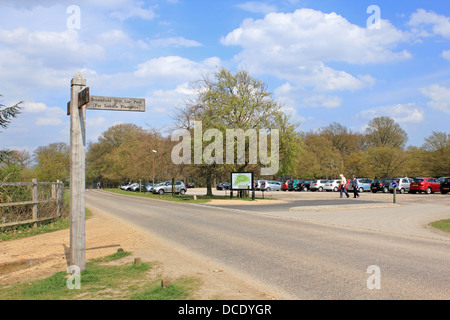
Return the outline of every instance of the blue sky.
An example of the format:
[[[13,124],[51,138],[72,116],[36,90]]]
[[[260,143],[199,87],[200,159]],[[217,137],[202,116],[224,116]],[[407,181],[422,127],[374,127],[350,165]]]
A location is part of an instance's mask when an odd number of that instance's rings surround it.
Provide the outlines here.
[[[8,105],[24,100],[24,112],[0,133],[0,148],[33,151],[37,147],[60,141],[69,143],[69,118],[66,114],[66,105],[70,97],[70,81],[79,70],[86,79],[92,95],[146,98],[146,113],[99,111],[87,110],[87,140],[94,142],[108,128],[119,123],[134,123],[146,129],[155,128],[169,134],[175,109],[196,95],[192,83],[224,66],[232,70],[245,69],[255,77],[266,82],[270,91],[294,120],[301,122],[300,131],[310,131],[338,122],[357,132],[362,132],[374,116],[388,116],[395,119],[409,135],[409,145],[420,146],[433,131],[449,132],[450,106],[450,7],[446,1],[319,0],[248,1],[172,0],[148,1],[126,0],[71,1],[0,0],[0,103]],[[374,4],[378,10],[367,10]]]

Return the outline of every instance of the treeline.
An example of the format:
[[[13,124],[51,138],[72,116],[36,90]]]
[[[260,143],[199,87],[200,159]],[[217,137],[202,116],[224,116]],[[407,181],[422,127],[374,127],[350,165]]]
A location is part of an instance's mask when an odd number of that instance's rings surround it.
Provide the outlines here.
[[[379,117],[370,121],[364,133],[354,132],[337,122],[313,132],[299,132],[296,140],[296,156],[290,172],[269,177],[259,177],[259,166],[254,167],[256,178],[286,179],[291,178],[317,179],[322,178],[329,179],[338,177],[340,173],[368,178],[406,176],[450,176],[450,134],[435,131],[423,141],[423,145],[419,147],[411,146],[406,147],[407,136],[404,130],[392,119],[385,117]],[[172,142],[169,137],[154,129],[147,130],[134,124],[119,124],[108,129],[99,137],[98,141],[88,144],[86,163],[86,182],[94,186],[98,180],[105,186],[115,187],[125,182],[136,181],[158,182],[174,178],[196,183],[197,186],[206,186],[206,177],[196,165],[174,165],[171,158],[172,150],[177,142]],[[52,181],[61,180],[68,184],[70,173],[70,159],[69,146],[64,143],[54,143],[47,146],[37,148],[32,156],[28,152],[4,151],[0,152],[0,181],[31,181],[34,177],[41,181]],[[230,171],[222,170],[215,170],[212,182],[229,181]]]
[[[105,186],[117,186],[121,183],[143,181],[162,181],[175,178],[207,187],[210,195],[214,184],[220,181],[229,181],[231,172],[255,172],[255,178],[278,179],[298,178],[311,179],[335,179],[342,173],[351,176],[374,178],[405,176],[450,176],[450,134],[442,132],[433,132],[420,147],[407,146],[408,136],[398,123],[388,117],[377,117],[368,123],[365,132],[354,132],[339,123],[332,123],[328,126],[312,132],[300,132],[301,124],[294,123],[283,111],[283,107],[272,96],[265,83],[253,77],[244,69],[233,73],[223,67],[216,72],[197,81],[197,96],[176,110],[174,128],[182,130],[189,135],[195,136],[195,124],[200,122],[205,135],[200,146],[206,153],[206,158],[196,164],[186,164],[176,165],[172,159],[172,151],[179,141],[173,142],[170,136],[162,134],[158,129],[147,130],[134,124],[119,124],[108,129],[94,142],[87,145],[86,172],[86,182],[94,186],[99,180]],[[26,181],[36,178],[40,181],[69,181],[70,171],[69,147],[64,143],[56,143],[37,148],[32,156],[26,152],[0,150],[0,181]],[[224,146],[223,140],[229,129],[242,132],[256,131],[267,138],[267,150],[263,150],[259,144],[259,156],[256,162],[250,152],[258,142],[246,135],[245,141],[232,138],[231,143],[234,148],[233,164],[220,164],[224,154],[228,151]],[[267,158],[276,173],[273,177],[259,176],[262,167],[268,167]],[[186,142],[188,152],[193,152],[195,143],[191,140]],[[276,150],[272,150],[272,144],[275,140],[280,143]],[[237,152],[243,150],[244,156],[239,157]],[[2,117],[6,120],[13,114]],[[7,123],[0,123],[5,128]]]

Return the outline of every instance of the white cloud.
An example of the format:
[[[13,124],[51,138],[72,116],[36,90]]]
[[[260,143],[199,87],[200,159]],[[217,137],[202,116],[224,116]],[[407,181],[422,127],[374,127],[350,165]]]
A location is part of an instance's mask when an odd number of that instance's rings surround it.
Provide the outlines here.
[[[11,51],[15,52],[23,57],[32,60],[37,61],[40,65],[58,68],[63,65],[84,63],[93,59],[97,60],[103,58],[105,53],[103,48],[96,44],[88,44],[80,41],[77,30],[66,30],[61,32],[33,31],[21,27],[13,30],[0,29],[0,45],[4,45]]]
[[[150,97],[147,100],[147,104],[150,108],[150,112],[154,112],[163,115],[169,115],[173,113],[174,107],[178,107],[183,105],[187,101],[197,95],[198,91],[191,88],[187,82],[177,86],[175,89],[169,90],[156,90],[150,93]]]
[[[152,81],[163,81],[169,79],[172,81],[176,80],[180,81],[195,81],[201,79],[202,73],[208,73],[221,65],[221,62],[219,58],[208,58],[201,62],[197,62],[178,56],[167,56],[149,60],[138,65],[137,70],[131,75],[139,80],[137,81],[142,81],[142,79],[148,79]]]
[[[248,11],[254,13],[260,13],[267,14],[271,12],[277,11],[277,7],[272,5],[270,5],[264,2],[253,1],[249,1],[241,4],[238,4],[237,7],[243,10]]]
[[[147,41],[151,47],[173,47],[177,48],[182,47],[197,47],[201,46],[201,43],[197,42],[198,41],[186,39],[182,37],[168,37],[170,38],[150,39]]]
[[[405,124],[408,123],[421,123],[424,119],[424,111],[413,103],[406,104],[400,104],[385,106],[378,107],[365,110],[361,111],[357,116],[358,117],[369,120],[373,119],[375,117],[387,116],[395,120],[396,122]]]
[[[244,50],[235,57],[239,63],[254,72],[263,73],[273,73],[283,79],[287,79],[301,85],[309,83],[322,90],[350,90],[359,89],[368,85],[366,76],[358,77],[351,75],[344,71],[335,70],[324,64],[328,62],[342,62],[352,64],[381,63],[409,59],[412,55],[406,51],[397,52],[393,51],[398,44],[409,40],[409,35],[395,28],[389,21],[383,20],[383,27],[379,30],[371,30],[352,24],[341,16],[335,13],[326,14],[312,9],[300,9],[292,13],[272,13],[259,20],[247,19],[237,28],[221,39],[222,44],[229,46],[240,46]]]
[[[121,10],[115,11],[110,14],[110,17],[113,18],[117,19],[121,21],[124,21],[131,18],[140,18],[146,20],[153,20],[157,15],[154,11],[153,9],[146,9],[139,7],[130,7],[128,8],[122,8]]]
[[[421,36],[425,36],[440,35],[450,40],[450,18],[442,15],[437,14],[432,11],[427,11],[423,9],[419,9],[412,15],[408,25],[409,25],[415,28],[414,31],[417,35]],[[426,29],[427,25],[431,27],[431,29]]]
[[[442,56],[443,58],[450,61],[450,50],[445,50],[447,51],[443,51]]]
[[[436,84],[431,86],[421,89],[422,94],[431,99],[431,101],[427,103],[427,106],[436,110],[438,110],[448,114],[450,114],[450,88],[444,87]]]
[[[275,89],[275,94],[278,101],[287,108],[293,108],[297,107],[304,108],[336,108],[342,106],[342,98],[337,96],[321,94],[316,93],[307,91],[305,88],[291,85],[290,83],[286,83],[279,87]]]
[[[61,108],[57,107],[48,107],[45,103],[28,102],[23,103],[23,114],[31,116],[28,118],[33,119],[35,125],[40,126],[60,126],[65,119],[67,114]]]

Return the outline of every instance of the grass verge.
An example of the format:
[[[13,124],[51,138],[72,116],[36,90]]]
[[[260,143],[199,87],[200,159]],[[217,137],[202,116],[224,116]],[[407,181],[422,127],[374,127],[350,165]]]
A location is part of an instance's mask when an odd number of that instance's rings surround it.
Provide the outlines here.
[[[73,276],[65,272],[59,272],[47,278],[31,282],[9,285],[0,285],[0,300],[177,300],[192,299],[195,292],[199,287],[199,280],[194,278],[181,278],[174,281],[166,288],[161,287],[161,279],[156,279],[148,272],[153,268],[151,263],[136,264],[119,261],[132,253],[121,251],[110,256],[89,261],[86,265],[86,269],[80,275],[79,281],[80,289],[69,289],[76,283]]]
[[[430,223],[430,227],[431,226],[434,228],[444,232],[450,233],[450,219],[445,219],[447,220],[443,220]]]
[[[163,194],[165,195],[154,194],[150,192],[136,192],[126,191],[116,188],[110,188],[108,189],[102,189],[105,191],[111,192],[119,194],[142,197],[151,199],[171,201],[189,203],[207,203],[213,200],[227,200],[231,201],[235,200],[254,201],[251,197],[238,198],[238,197],[231,198],[228,196],[212,195],[214,196],[200,195],[196,196],[197,200],[194,200],[194,196],[187,194],[183,195],[179,195]],[[264,199],[258,198],[258,200],[271,200],[271,198],[266,198]]]

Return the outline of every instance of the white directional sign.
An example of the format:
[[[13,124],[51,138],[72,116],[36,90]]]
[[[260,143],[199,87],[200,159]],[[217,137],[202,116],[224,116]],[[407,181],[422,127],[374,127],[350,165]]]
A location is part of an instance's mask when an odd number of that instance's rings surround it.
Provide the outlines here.
[[[91,110],[103,110],[122,111],[126,111],[145,112],[145,99],[129,98],[110,97],[98,96],[90,96],[90,100],[87,104],[86,109]]]

